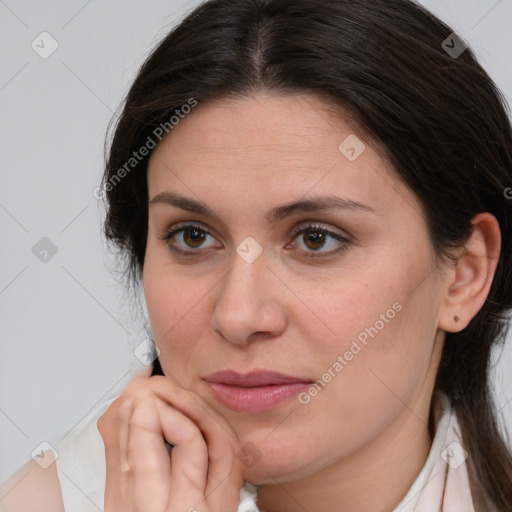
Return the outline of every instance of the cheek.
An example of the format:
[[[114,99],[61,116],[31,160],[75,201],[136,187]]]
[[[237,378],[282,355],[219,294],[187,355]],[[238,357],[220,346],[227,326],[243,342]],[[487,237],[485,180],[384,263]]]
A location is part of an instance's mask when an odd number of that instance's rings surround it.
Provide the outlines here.
[[[148,249],[145,260],[143,279],[144,293],[151,327],[155,342],[160,351],[160,360],[163,367],[177,377],[181,373],[184,378],[188,366],[186,362],[192,357],[204,327],[204,317],[208,291],[211,287],[208,279],[196,279],[184,275],[178,270],[164,261],[158,261],[162,257]]]
[[[302,282],[300,298],[307,308],[296,307],[294,322],[298,325],[301,332],[308,333],[311,345],[316,345],[315,357],[317,361],[324,360],[325,364],[333,361],[333,356],[347,354],[348,361],[352,361],[356,354],[363,354],[372,340],[379,340],[383,343],[393,329],[393,324],[397,325],[402,314],[404,291],[401,283],[386,276],[386,272],[375,271],[371,273],[354,268],[337,273],[333,272],[326,278],[322,277],[321,284],[309,283],[306,287]]]
[[[323,287],[323,294],[314,294],[310,289],[308,305],[311,311],[318,311],[321,322],[311,314],[296,320],[302,333],[309,333],[310,342],[304,362],[313,370],[318,380],[303,397],[303,403],[315,403],[314,408],[318,411],[325,410],[346,419],[339,424],[349,428],[369,422],[375,423],[376,416],[384,419],[408,403],[425,379],[429,370],[436,330],[436,312],[439,308],[439,300],[430,280],[425,281],[421,290],[411,293],[411,284],[421,280],[423,270],[409,264],[397,264],[372,275],[355,275],[350,279],[333,279],[332,284]],[[352,417],[348,423],[346,417]]]

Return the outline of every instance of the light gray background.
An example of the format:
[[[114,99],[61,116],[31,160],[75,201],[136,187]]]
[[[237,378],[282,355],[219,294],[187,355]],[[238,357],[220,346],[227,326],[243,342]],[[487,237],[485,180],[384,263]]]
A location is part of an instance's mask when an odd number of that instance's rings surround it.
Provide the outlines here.
[[[107,256],[100,233],[102,211],[93,193],[102,176],[104,135],[108,123],[149,50],[198,1],[158,0],[133,1],[63,0],[41,2],[33,0],[0,0],[0,218],[1,238],[0,265],[0,332],[1,340],[0,379],[0,483],[4,483],[17,469],[30,460],[30,454],[43,441],[56,442],[97,404],[120,393],[134,374],[144,368],[132,355],[132,349],[145,338],[141,323],[123,299],[123,290],[118,278],[107,269],[113,259]],[[469,41],[486,69],[508,97],[512,97],[512,30],[512,0],[425,0],[421,1]],[[494,372],[496,397],[508,429],[512,431],[512,338]],[[42,59],[30,45],[44,30],[51,34],[60,46],[48,59]],[[57,253],[45,263],[36,258],[31,249],[44,236],[57,246]]]

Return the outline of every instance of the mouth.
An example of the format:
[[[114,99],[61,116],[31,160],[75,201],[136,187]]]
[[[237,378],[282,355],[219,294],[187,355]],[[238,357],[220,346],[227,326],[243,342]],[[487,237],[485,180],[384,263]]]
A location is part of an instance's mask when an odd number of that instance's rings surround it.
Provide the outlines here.
[[[273,409],[285,401],[311,386],[312,381],[306,378],[296,377],[270,371],[257,370],[244,374],[240,374],[230,370],[225,370],[202,377],[207,383],[215,398],[227,407],[239,412],[257,413]]]

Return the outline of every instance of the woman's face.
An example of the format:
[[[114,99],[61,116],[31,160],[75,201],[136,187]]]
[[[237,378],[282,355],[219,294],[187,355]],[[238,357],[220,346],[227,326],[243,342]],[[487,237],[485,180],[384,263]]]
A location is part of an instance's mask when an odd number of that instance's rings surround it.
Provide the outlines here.
[[[385,446],[400,433],[426,428],[429,403],[444,337],[437,324],[444,293],[443,274],[437,271],[422,210],[412,193],[395,178],[389,166],[351,122],[315,95],[260,95],[249,98],[225,100],[196,106],[153,151],[148,168],[149,224],[144,269],[144,288],[151,325],[165,375],[201,396],[226,418],[256,462],[246,464],[245,479],[256,484],[297,479],[317,472],[335,463],[340,466],[377,445]],[[221,402],[204,377],[226,368],[244,374],[254,370],[270,370],[318,384],[285,388],[293,394],[275,404],[259,403],[259,410],[243,410]],[[170,193],[206,207],[201,213],[172,204]],[[317,209],[313,204],[321,198],[337,199],[339,204]],[[185,225],[195,225],[164,240],[166,234]],[[306,201],[306,208],[282,207]]]

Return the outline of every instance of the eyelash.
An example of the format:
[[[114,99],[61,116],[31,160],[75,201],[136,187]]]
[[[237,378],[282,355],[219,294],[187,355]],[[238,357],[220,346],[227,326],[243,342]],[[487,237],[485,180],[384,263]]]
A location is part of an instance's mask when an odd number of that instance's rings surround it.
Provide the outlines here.
[[[333,238],[343,244],[340,247],[324,253],[316,252],[303,251],[306,258],[316,259],[332,257],[341,253],[347,249],[352,245],[352,242],[348,239],[321,226],[317,224],[310,224],[301,224],[294,228],[292,234],[294,239],[299,235],[308,231],[319,232]],[[172,237],[179,233],[194,229],[212,236],[210,232],[197,224],[179,224],[175,226],[176,227],[158,239],[167,242],[170,250],[174,253],[181,256],[189,256],[198,251],[197,250],[185,251],[172,246],[168,243]]]

